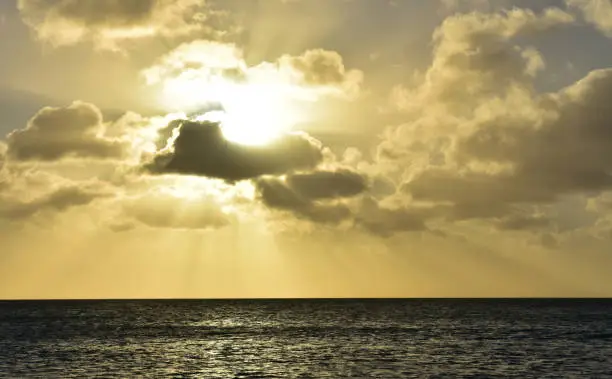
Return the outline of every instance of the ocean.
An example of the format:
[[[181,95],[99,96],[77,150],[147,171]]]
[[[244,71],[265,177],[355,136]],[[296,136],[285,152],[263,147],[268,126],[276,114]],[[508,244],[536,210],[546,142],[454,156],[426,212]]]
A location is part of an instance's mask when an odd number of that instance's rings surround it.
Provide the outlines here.
[[[495,378],[612,377],[612,300],[212,300],[108,301],[0,301],[0,378],[128,378],[141,377],[164,378],[371,378]]]

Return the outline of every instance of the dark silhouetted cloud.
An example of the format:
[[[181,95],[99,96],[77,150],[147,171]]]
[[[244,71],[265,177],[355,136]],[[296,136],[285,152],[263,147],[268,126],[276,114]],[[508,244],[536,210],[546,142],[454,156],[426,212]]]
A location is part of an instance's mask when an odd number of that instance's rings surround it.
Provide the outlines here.
[[[263,203],[268,207],[292,212],[299,217],[320,223],[337,223],[351,217],[351,210],[344,204],[332,200],[356,196],[362,193],[367,189],[368,183],[366,177],[356,172],[346,169],[324,170],[290,174],[283,180],[276,178],[263,178],[257,181],[256,185]],[[319,200],[329,200],[324,202]]]
[[[369,232],[381,236],[388,237],[400,232],[411,232],[428,230],[425,223],[429,218],[437,216],[437,208],[384,207],[375,198],[368,196],[368,180],[361,174],[345,169],[339,169],[334,171],[315,171],[308,173],[289,175],[284,180],[277,178],[262,178],[256,182],[261,201],[270,208],[288,211],[300,218],[309,220],[316,223],[335,224],[344,221],[349,221]],[[356,203],[346,204],[338,200],[342,198],[350,198],[363,195]]]
[[[301,218],[320,223],[338,223],[351,217],[351,213],[350,209],[346,205],[338,203],[330,204],[323,204],[312,200],[301,195],[280,179],[274,178],[264,178],[257,181],[256,185],[263,203],[270,208],[288,211]]]
[[[303,134],[287,134],[264,146],[247,146],[228,141],[224,138],[219,124],[208,122],[180,121],[179,133],[169,150],[160,152],[147,167],[152,173],[170,173],[202,176],[221,179],[231,182],[255,178],[265,175],[280,175],[301,169],[310,169],[315,167],[322,161],[323,157],[320,144],[313,139]]]

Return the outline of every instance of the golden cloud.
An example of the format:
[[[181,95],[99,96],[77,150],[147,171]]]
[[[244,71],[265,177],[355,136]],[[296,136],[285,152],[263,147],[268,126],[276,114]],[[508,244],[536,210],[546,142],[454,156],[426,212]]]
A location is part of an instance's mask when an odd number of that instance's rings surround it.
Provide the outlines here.
[[[132,1],[118,0],[66,0],[58,1],[18,0],[18,7],[24,21],[36,34],[38,38],[55,46],[69,45],[85,41],[92,41],[98,49],[119,50],[123,42],[152,37],[164,37],[168,38],[212,32],[208,23],[210,14],[206,7],[205,0],[136,0]]]
[[[126,142],[121,140],[104,136],[105,129],[100,110],[93,104],[76,101],[64,108],[50,107],[43,108],[32,117],[25,128],[13,131],[7,136],[7,154],[12,159],[24,161],[33,160],[52,161],[67,157],[98,158],[122,158],[127,148]]]

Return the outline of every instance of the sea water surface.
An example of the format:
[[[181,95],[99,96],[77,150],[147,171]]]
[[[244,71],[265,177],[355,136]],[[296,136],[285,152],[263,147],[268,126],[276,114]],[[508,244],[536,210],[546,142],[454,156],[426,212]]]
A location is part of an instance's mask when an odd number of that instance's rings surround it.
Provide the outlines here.
[[[612,300],[278,300],[224,301],[168,300],[164,301],[56,301],[0,302],[0,378],[47,378],[98,377],[102,378],[165,377],[185,378],[362,377],[390,378],[397,377],[539,377],[612,377]]]

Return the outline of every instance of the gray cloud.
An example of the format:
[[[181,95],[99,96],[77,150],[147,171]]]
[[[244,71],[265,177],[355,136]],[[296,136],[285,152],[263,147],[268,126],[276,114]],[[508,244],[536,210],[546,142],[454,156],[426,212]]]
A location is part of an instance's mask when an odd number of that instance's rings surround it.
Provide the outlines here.
[[[288,175],[284,181],[277,178],[262,178],[256,182],[261,201],[270,208],[288,211],[299,217],[316,223],[335,224],[345,221],[350,221],[355,225],[373,234],[388,237],[400,232],[427,231],[426,220],[436,216],[436,208],[381,207],[380,202],[367,194],[368,189],[366,177],[348,170],[338,170],[336,171],[316,171],[305,174]],[[351,198],[360,195],[364,195],[355,202],[347,204],[336,200],[340,198]],[[310,188],[316,182],[320,187],[313,192]]]
[[[316,171],[305,173],[301,173],[288,175],[286,181],[288,186],[298,194],[305,198],[314,200],[319,199],[326,199],[348,197],[355,196],[365,191],[368,187],[367,178],[362,174],[346,169],[340,169],[333,171]]]
[[[86,0],[70,1],[43,1],[21,0],[20,5],[21,9],[29,10],[33,7],[43,7],[43,4],[48,4],[47,11],[52,13],[58,17],[62,17],[66,19],[80,20],[84,23],[92,25],[138,25],[151,16],[156,5],[157,1],[151,0],[133,0],[129,1],[115,0],[101,0],[90,1]]]
[[[0,191],[10,186],[10,180],[11,182],[10,174],[6,166],[6,158],[5,154],[2,150],[3,145],[0,141]]]
[[[403,190],[412,194],[415,199],[420,200],[448,201],[453,203],[488,204],[525,201],[530,202],[553,200],[548,190],[541,188],[532,188],[516,180],[515,176],[511,174],[494,174],[474,172],[461,173],[453,170],[432,168],[424,171],[402,186]]]
[[[547,228],[551,226],[551,220],[547,217],[539,215],[513,215],[502,219],[497,223],[497,227],[502,230],[534,230]]]
[[[205,0],[64,0],[58,1],[36,0],[18,0],[18,7],[25,23],[34,30],[38,38],[57,46],[73,44],[86,40],[94,42],[98,48],[116,50],[119,42],[154,36],[171,37],[209,31],[207,20],[209,14],[205,8]]]
[[[286,182],[276,178],[262,178],[256,182],[261,201],[267,206],[274,209],[289,211],[301,218],[320,223],[337,223],[347,219],[351,216],[351,211],[346,205],[339,203],[328,204],[315,201],[313,199],[332,199],[340,196],[337,191],[331,189],[325,190],[325,193],[319,192],[310,193],[308,188],[312,183],[307,183],[305,187],[301,187],[304,183],[299,180],[296,182],[288,178]],[[306,177],[320,177],[317,171],[309,174],[298,174],[302,179]],[[341,183],[342,179],[335,178],[327,181],[329,186],[332,182]],[[353,196],[346,193],[345,196]],[[347,185],[342,182],[341,186]],[[328,176],[333,176],[332,172]],[[351,190],[351,194],[355,192]]]
[[[118,158],[123,156],[126,146],[123,142],[103,137],[104,128],[102,122],[102,116],[99,109],[91,104],[80,102],[74,102],[70,106],[62,108],[46,107],[41,110],[30,120],[25,128],[11,132],[7,138],[8,151],[7,153],[10,158],[18,160],[44,160],[49,161],[71,156],[87,158]]]
[[[62,187],[44,195],[28,201],[23,201],[6,198],[0,199],[0,217],[14,221],[21,220],[35,215],[42,212],[61,212],[71,208],[88,204],[99,198],[108,197],[109,193],[98,186],[94,185],[69,185],[71,186]]]
[[[380,203],[369,197],[365,197],[362,201],[355,215],[355,224],[372,233],[384,237],[388,237],[400,232],[415,232],[428,230],[425,221],[435,215],[435,209],[427,208],[422,209],[402,207],[391,208],[381,206]]]
[[[288,134],[265,146],[249,146],[237,144],[224,139],[220,126],[216,123],[204,122],[181,121],[178,135],[169,151],[162,151],[155,157],[154,161],[146,166],[152,173],[170,173],[201,176],[222,179],[230,182],[256,178],[263,175],[280,175],[300,169],[307,169],[314,168],[323,158],[321,147],[316,141],[302,134]]]
[[[5,162],[6,158],[6,154],[8,149],[8,146],[2,141],[0,141],[0,172],[4,167]]]
[[[383,199],[389,196],[393,195],[397,192],[397,188],[395,183],[385,176],[377,175],[372,178],[370,187],[368,192],[375,198],[379,199]]]
[[[448,13],[461,12],[463,13],[477,10],[479,11],[488,12],[505,8],[511,3],[511,0],[497,0],[493,2],[488,0],[440,0],[441,5],[443,9],[441,9],[444,14]]]
[[[546,96],[541,100],[538,111],[548,116],[540,118],[538,125],[534,125],[530,119],[499,118],[483,123],[472,133],[458,141],[457,150],[462,159],[485,162],[493,162],[513,167],[509,172],[499,175],[481,174],[479,179],[475,174],[461,176],[443,174],[434,182],[427,183],[423,175],[409,185],[424,197],[437,196],[455,201],[469,198],[483,202],[531,202],[552,201],[565,194],[601,191],[612,187],[612,123],[612,112],[606,102],[612,95],[612,69],[592,71],[586,78],[550,97]],[[440,194],[442,185],[447,185],[448,190],[454,189],[452,194]]]
[[[455,169],[430,168],[415,176],[403,186],[403,190],[409,192],[416,199],[453,203],[456,218],[487,217],[498,217],[513,211],[513,205],[520,204],[551,203],[557,201],[561,196],[582,193],[595,193],[612,188],[612,142],[611,126],[612,113],[606,103],[612,92],[612,70],[593,71],[583,80],[551,96],[545,96],[539,101],[536,109],[541,116],[535,124],[532,118],[510,117],[502,116],[476,124],[472,132],[456,140],[456,156],[465,164],[500,164],[510,168],[496,172],[476,171],[467,168],[462,172]]]

